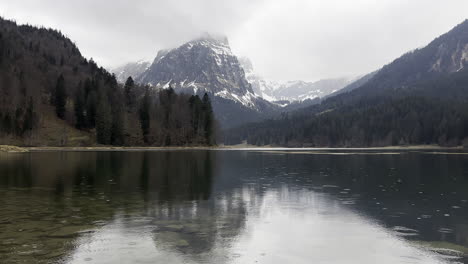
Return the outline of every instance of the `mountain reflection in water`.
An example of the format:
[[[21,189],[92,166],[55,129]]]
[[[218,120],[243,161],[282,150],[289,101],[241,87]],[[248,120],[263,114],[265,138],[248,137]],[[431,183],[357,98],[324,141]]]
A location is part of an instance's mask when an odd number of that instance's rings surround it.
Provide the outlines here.
[[[29,262],[48,263],[56,261],[70,263],[314,263],[429,263],[466,262],[468,239],[467,195],[468,169],[467,157],[460,155],[413,153],[407,152],[391,155],[334,155],[311,153],[244,151],[154,151],[150,152],[50,152],[19,154],[0,154],[0,257],[8,263]]]

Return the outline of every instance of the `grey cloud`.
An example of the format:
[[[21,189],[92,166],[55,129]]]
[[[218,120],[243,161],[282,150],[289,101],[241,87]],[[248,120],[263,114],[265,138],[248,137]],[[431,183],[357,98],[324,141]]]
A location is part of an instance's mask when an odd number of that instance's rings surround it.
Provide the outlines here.
[[[437,1],[427,0],[354,0],[197,0],[165,0],[105,1],[3,0],[0,4],[0,14],[6,18],[15,19],[19,22],[46,26],[59,29],[75,41],[84,55],[93,58],[103,66],[112,67],[142,58],[151,60],[160,49],[176,46],[204,32],[224,33],[228,36],[233,49],[238,55],[245,55],[251,58],[257,70],[267,78],[287,80],[292,79],[314,80],[320,78],[355,75],[371,71],[389,62],[403,53],[425,44],[467,18],[468,0]]]

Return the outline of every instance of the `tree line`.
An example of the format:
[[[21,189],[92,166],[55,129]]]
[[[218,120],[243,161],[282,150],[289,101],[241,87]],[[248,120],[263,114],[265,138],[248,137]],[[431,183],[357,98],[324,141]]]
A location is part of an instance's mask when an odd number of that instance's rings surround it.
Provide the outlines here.
[[[224,144],[239,144],[244,142],[254,145],[266,145],[296,147],[355,147],[436,144],[444,146],[468,145],[468,69],[464,70],[435,79],[419,82],[410,87],[394,89],[384,92],[357,96],[358,91],[340,95],[311,108],[307,108],[293,113],[285,113],[281,117],[263,122],[250,124],[227,131],[224,140]]]
[[[137,145],[160,146],[205,145],[215,145],[215,121],[210,98],[206,92],[202,99],[197,95],[177,94],[172,87],[165,89],[154,89],[148,86],[137,85],[130,76],[123,87],[117,83],[114,75],[110,75],[105,78],[89,78],[79,83],[70,99],[66,93],[64,76],[57,78],[55,93],[51,98],[55,98],[54,104],[57,117],[63,119],[72,112],[72,117],[67,119],[79,130],[95,131],[97,143],[107,145]],[[67,109],[67,101],[71,101],[72,106]]]
[[[93,60],[84,58],[74,43],[60,32],[52,29],[40,28],[28,25],[18,25],[14,22],[0,18],[0,140],[4,143],[26,144],[26,139],[36,138],[36,144],[58,143],[56,139],[64,134],[73,132],[75,136],[85,136],[90,139],[79,141],[79,144],[131,145],[152,146],[187,145],[214,145],[216,136],[215,121],[209,94],[194,95],[178,94],[171,88],[164,90],[158,90],[136,84],[130,76],[124,85],[117,83],[115,76],[96,64]]]

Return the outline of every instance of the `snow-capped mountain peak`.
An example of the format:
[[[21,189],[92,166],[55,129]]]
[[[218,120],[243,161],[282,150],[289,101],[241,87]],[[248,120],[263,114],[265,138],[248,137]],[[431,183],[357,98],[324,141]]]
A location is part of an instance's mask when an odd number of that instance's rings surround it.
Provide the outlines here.
[[[208,92],[223,98],[235,101],[249,108],[255,108],[257,97],[253,91],[237,58],[232,52],[227,37],[223,36],[205,34],[200,37],[183,44],[176,48],[159,52],[150,67],[137,78],[138,82],[151,85],[155,87],[162,88],[172,87],[177,91],[189,93],[195,93]]]
[[[313,82],[309,82],[300,80],[288,81],[276,81],[264,79],[263,77],[255,73],[252,63],[248,58],[242,57],[240,61],[245,71],[247,79],[252,86],[255,94],[270,102],[276,102],[281,101],[280,106],[284,106],[284,101],[294,102],[297,101],[301,102],[305,100],[325,97],[326,96],[336,91],[341,89],[351,82],[352,82],[353,78],[346,78],[326,79]]]
[[[151,64],[149,61],[143,60],[139,60],[139,61],[126,64],[111,70],[116,76],[117,81],[120,83],[124,83],[127,79],[129,77],[136,78],[142,74],[142,73],[148,69]]]

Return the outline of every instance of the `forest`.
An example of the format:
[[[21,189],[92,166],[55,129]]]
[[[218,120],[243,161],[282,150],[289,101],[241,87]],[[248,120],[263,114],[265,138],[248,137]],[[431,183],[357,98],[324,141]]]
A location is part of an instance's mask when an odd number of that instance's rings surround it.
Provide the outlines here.
[[[213,108],[220,109],[227,113],[220,122],[236,124],[236,118],[256,120],[254,113],[262,112],[273,114],[266,109],[237,112],[235,105],[214,97],[212,102],[209,94],[190,95],[176,93],[173,88],[159,89],[137,84],[130,76],[124,84],[117,83],[115,76],[96,64],[93,59],[84,58],[75,44],[67,36],[56,30],[28,25],[17,25],[14,21],[0,19],[0,144],[28,146],[92,146],[97,144],[120,146],[183,146],[216,145],[220,140],[218,125]],[[223,131],[223,144],[244,144],[298,147],[358,147],[402,145],[436,144],[444,146],[456,146],[468,143],[468,69],[466,60],[454,64],[449,52],[441,53],[438,64],[432,63],[440,47],[455,49],[467,41],[468,21],[433,41],[426,47],[409,52],[374,73],[356,89],[345,90],[337,95],[314,101],[312,105],[302,108],[284,108],[285,112],[265,121],[245,125]]]
[[[314,105],[288,113],[283,113],[280,117],[263,122],[250,124],[225,132],[224,141],[227,144],[249,143],[255,145],[263,145],[297,147],[369,147],[434,144],[444,146],[453,146],[468,145],[468,63],[460,48],[468,44],[468,19],[450,31],[433,40],[427,46],[410,51],[378,70],[365,76],[333,96],[324,99]]]
[[[327,99],[319,105],[284,114],[279,118],[257,123],[249,124],[226,132],[224,138],[225,144],[239,144],[244,142],[259,146],[263,145],[297,147],[368,147],[379,146],[436,144],[443,146],[457,146],[468,143],[468,70],[464,70],[426,81],[418,82],[410,87],[405,87],[364,94],[358,90]]]
[[[6,144],[13,143],[20,145],[92,145],[97,144],[123,146],[165,146],[210,145],[216,144],[216,124],[209,95],[205,93],[202,99],[197,95],[176,94],[172,88],[160,90],[136,84],[130,76],[124,85],[118,84],[115,77],[90,59],[84,58],[74,43],[60,32],[52,29],[40,28],[28,25],[18,25],[14,22],[0,18],[0,143]]]

